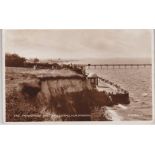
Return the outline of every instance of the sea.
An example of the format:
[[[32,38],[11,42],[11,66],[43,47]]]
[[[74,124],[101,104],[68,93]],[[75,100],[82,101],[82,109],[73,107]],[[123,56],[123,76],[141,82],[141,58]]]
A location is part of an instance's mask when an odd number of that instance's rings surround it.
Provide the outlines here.
[[[116,68],[111,67],[107,68],[105,67],[101,68],[100,66],[96,67],[96,68],[92,66],[93,67],[86,67],[86,72],[89,73],[95,73],[99,76],[109,80],[121,86],[121,87],[129,92],[130,100],[130,104],[128,105],[123,105],[119,104],[109,109],[115,113],[113,114],[117,114],[120,120],[129,121],[151,121],[152,119],[153,110],[152,97],[152,68],[151,66],[143,67],[144,66],[138,67],[120,67],[122,68],[114,67]],[[137,62],[136,59],[135,61],[134,59],[133,64]],[[142,61],[137,61],[139,62],[137,63],[142,63]]]
[[[120,105],[113,107],[113,110],[116,111],[123,121],[124,120],[152,120],[152,78],[151,67],[142,67],[136,68],[138,67],[133,67],[131,68],[126,68],[116,69],[108,68],[110,69],[103,68],[105,69],[95,68],[97,69],[92,68],[86,69],[88,74],[89,73],[95,73],[99,76],[109,80],[121,86],[121,87],[129,92],[130,99],[130,103],[128,106]]]

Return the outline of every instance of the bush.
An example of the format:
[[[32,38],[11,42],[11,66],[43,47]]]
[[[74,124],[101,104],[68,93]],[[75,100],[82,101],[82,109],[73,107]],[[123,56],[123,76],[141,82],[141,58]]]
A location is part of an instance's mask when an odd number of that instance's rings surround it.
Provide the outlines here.
[[[19,55],[15,54],[6,54],[5,57],[5,65],[8,67],[23,67],[26,60],[24,57],[20,57]]]

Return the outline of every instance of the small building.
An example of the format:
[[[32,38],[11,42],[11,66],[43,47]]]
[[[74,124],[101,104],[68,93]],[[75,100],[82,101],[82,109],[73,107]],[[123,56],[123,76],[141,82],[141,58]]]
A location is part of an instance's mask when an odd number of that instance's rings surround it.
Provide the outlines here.
[[[95,89],[98,84],[98,78],[97,74],[93,73],[91,73],[88,75],[88,79],[93,87],[94,87]]]

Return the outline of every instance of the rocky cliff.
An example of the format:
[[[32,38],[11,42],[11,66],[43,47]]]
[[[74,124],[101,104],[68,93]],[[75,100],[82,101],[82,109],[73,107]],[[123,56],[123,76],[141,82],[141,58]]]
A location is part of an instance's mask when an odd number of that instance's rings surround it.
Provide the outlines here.
[[[65,70],[52,71],[54,72],[46,73],[42,74],[37,72],[36,74],[33,72],[29,74],[27,79],[19,84],[18,83],[19,89],[14,92],[16,95],[16,99],[13,104],[15,105],[7,104],[7,108],[13,115],[8,115],[8,121],[87,121],[94,120],[94,116],[97,116],[93,114],[97,111],[94,109],[104,109],[103,107],[111,104],[111,102],[106,94],[97,92],[91,85],[87,79],[82,75],[77,74],[74,72]],[[104,115],[104,110],[97,110],[101,113],[98,112],[97,120],[106,120],[106,117]],[[12,103],[12,99],[7,101]]]

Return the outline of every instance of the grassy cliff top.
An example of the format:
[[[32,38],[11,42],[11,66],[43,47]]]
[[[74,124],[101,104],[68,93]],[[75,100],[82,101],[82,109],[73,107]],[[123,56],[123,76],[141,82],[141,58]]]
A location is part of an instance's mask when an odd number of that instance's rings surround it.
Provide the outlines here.
[[[35,75],[36,74],[38,78],[42,79],[53,78],[57,79],[58,78],[83,78],[85,77],[81,74],[79,74],[74,71],[67,69],[62,69],[58,70],[52,70],[38,71],[40,70],[36,71]]]
[[[6,72],[12,74],[12,75],[17,74],[31,75],[35,76],[40,79],[55,78],[55,79],[58,78],[81,78],[81,79],[85,77],[81,74],[76,73],[76,72],[69,69],[58,69],[60,70],[53,69],[55,70],[47,69],[41,69],[35,70],[31,68],[23,68],[17,67],[19,68],[13,67],[6,67]]]

